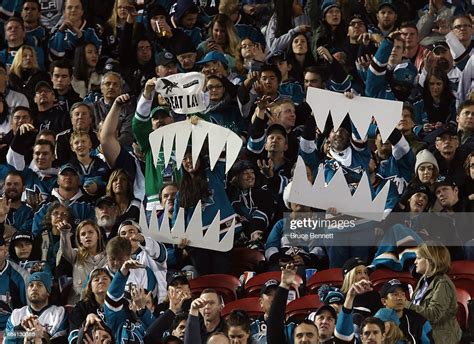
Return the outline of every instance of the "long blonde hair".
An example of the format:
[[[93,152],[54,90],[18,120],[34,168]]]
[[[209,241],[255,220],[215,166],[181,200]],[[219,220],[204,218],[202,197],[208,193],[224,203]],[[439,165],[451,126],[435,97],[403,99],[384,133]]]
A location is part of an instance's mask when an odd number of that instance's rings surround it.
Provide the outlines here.
[[[226,44],[222,47],[225,53],[230,55],[235,58],[235,68],[239,73],[243,72],[243,65],[240,50],[240,46],[241,40],[238,34],[230,17],[224,14],[218,14],[213,19],[209,29],[209,37],[213,38],[213,28],[216,23],[218,24],[226,30],[227,40]]]
[[[429,270],[425,271],[425,275],[432,275],[440,273],[446,273],[449,271],[451,264],[451,259],[449,251],[444,245],[430,241],[424,242],[417,247],[417,256],[427,259],[429,263]]]
[[[23,45],[17,52],[12,62],[12,64],[9,71],[19,77],[21,77],[21,74],[23,70],[22,66],[23,54],[25,50],[27,50],[31,51],[33,58],[33,63],[32,72],[34,73],[39,70],[39,67],[36,53],[33,47],[27,45]]]
[[[115,0],[115,1],[112,13],[110,17],[107,22],[111,27],[114,36],[117,36],[117,32],[118,14],[117,15],[118,9],[118,4],[120,0]],[[128,4],[131,5],[131,1],[129,0],[127,0]],[[135,24],[133,26],[135,29]]]
[[[76,229],[75,234],[76,247],[78,248],[78,260],[81,265],[89,258],[90,254],[84,247],[80,241],[80,233],[83,228],[88,225],[93,227],[96,232],[98,237],[97,242],[97,253],[100,253],[104,251],[104,244],[102,239],[102,235],[99,227],[96,222],[88,219],[80,222]]]

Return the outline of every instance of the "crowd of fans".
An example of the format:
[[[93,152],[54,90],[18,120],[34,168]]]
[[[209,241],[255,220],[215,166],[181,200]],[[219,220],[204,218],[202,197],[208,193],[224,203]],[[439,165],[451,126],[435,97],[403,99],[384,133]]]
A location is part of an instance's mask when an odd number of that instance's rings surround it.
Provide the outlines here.
[[[456,319],[456,289],[447,274],[452,260],[474,260],[472,225],[474,206],[474,63],[473,6],[469,1],[428,0],[206,0],[0,0],[0,181],[4,192],[0,200],[0,326],[5,343],[343,343],[460,343],[462,334]],[[229,253],[190,246],[186,237],[177,245],[164,244],[144,235],[140,223],[141,214],[174,224],[182,207],[187,226],[199,201],[205,227],[220,210],[222,235],[235,223],[234,246],[260,251],[266,259],[256,272],[281,271],[281,279],[266,281],[259,296],[263,315],[253,320],[245,311],[234,310],[226,320],[221,315],[224,299],[214,289],[206,289],[193,301],[188,279],[211,274],[229,274],[234,263]],[[390,184],[382,223],[340,214],[335,203],[322,210],[288,201],[297,157],[304,161],[309,182],[314,182],[319,169],[328,183],[341,168],[351,193],[368,179],[374,195]],[[222,159],[210,170],[207,140],[196,162],[189,142],[180,167],[174,158],[166,165],[163,150],[155,158],[147,136],[155,130],[180,121],[207,121],[229,129],[243,139],[239,157],[227,174]],[[341,93],[355,103],[360,96],[404,102],[400,120],[385,143],[372,116],[381,109],[367,109],[368,133],[358,132],[348,114],[337,129],[329,116],[324,128],[316,125],[317,110],[306,102],[309,87]],[[173,112],[163,94],[155,90],[158,79],[196,71],[205,75],[206,111],[186,115]],[[287,300],[314,271],[341,267],[345,278],[341,290],[324,285],[315,296],[325,303],[300,323],[284,317]],[[288,238],[288,223],[304,216],[355,221],[351,229],[337,231],[339,243],[318,241],[296,244]],[[379,293],[371,285],[368,271],[381,268],[410,272],[420,280],[414,291],[395,278],[385,283]],[[333,228],[322,228],[323,234],[335,233]]]

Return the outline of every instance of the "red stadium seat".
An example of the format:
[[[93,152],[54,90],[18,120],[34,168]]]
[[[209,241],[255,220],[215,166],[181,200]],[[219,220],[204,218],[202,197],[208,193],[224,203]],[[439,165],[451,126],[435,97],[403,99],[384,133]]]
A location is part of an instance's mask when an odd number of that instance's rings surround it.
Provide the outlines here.
[[[240,281],[235,276],[223,274],[212,274],[208,275],[202,276],[190,280],[190,287],[193,297],[199,297],[200,294],[204,289],[211,288],[217,291],[223,298],[225,303],[232,301],[237,299],[237,290],[240,286]]]
[[[247,296],[251,297],[260,296],[260,290],[263,284],[269,280],[274,279],[280,281],[281,277],[281,273],[282,272],[278,271],[267,272],[255,275],[255,276],[248,280],[244,287]],[[297,275],[299,278],[299,282],[302,283],[302,278]],[[298,295],[300,293],[297,291]]]
[[[474,298],[474,261],[453,261],[450,269],[448,273],[449,276],[457,288],[462,289],[466,291]]]
[[[378,291],[381,289],[384,283],[392,279],[397,279],[401,282],[406,284],[410,284],[414,289],[416,286],[416,281],[410,273],[406,272],[397,272],[392,270],[386,269],[378,269],[373,272],[369,276],[375,290]]]
[[[260,306],[260,302],[258,297],[248,297],[250,298],[245,298],[233,301],[225,305],[221,312],[222,317],[226,317],[234,310],[243,310],[247,312],[251,317],[256,318],[264,314],[264,313]]]
[[[467,329],[468,313],[469,315],[468,306],[468,302],[471,298],[469,293],[465,290],[457,288],[456,289],[456,293],[458,308],[456,316],[459,324],[460,326],[463,330]]]
[[[265,260],[265,256],[259,251],[247,248],[235,248],[230,252],[231,256],[231,260],[232,264],[231,269],[231,274],[239,278],[245,271],[253,271],[257,272],[260,270],[260,266]]]
[[[297,299],[288,303],[286,309],[286,313],[287,319],[292,318],[296,320],[302,320],[306,318],[310,313],[316,310],[323,305],[323,304],[317,296],[313,295],[307,295]]]
[[[318,289],[324,284],[339,288],[342,286],[343,280],[342,268],[331,268],[333,269],[328,269],[316,272],[306,283],[307,288],[310,290],[310,293],[316,294]]]

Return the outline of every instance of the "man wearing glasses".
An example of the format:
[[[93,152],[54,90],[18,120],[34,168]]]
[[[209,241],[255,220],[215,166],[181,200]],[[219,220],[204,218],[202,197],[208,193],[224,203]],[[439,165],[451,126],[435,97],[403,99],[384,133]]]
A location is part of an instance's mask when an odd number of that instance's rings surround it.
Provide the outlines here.
[[[57,134],[67,129],[71,128],[71,121],[68,113],[55,104],[56,98],[53,88],[48,82],[40,81],[35,87],[35,95],[34,100],[38,110],[34,117],[34,127],[40,130],[46,129],[51,130]]]

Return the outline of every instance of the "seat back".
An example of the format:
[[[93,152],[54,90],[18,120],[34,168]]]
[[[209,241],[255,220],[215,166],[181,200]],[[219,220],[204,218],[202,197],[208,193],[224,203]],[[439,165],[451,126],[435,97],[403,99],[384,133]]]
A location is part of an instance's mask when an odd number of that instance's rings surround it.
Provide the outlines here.
[[[306,286],[310,293],[316,294],[319,288],[324,284],[334,287],[341,288],[343,283],[343,276],[341,268],[332,268],[327,270],[318,271],[306,282]]]
[[[260,291],[263,284],[269,280],[274,279],[280,282],[281,278],[281,271],[273,271],[271,272],[267,272],[256,275],[248,280],[245,284],[244,289],[247,297],[255,297],[260,295]],[[301,285],[303,279],[297,275],[297,277]],[[297,298],[299,296],[299,292],[300,291],[296,290],[297,294]]]
[[[210,288],[216,290],[217,293],[222,296],[225,303],[230,302],[237,299],[237,291],[240,286],[240,281],[235,276],[223,274],[213,274],[209,275],[202,276],[190,280],[190,287],[193,297],[198,297],[204,289]]]
[[[250,297],[236,300],[228,303],[224,307],[221,312],[222,317],[226,318],[233,310],[243,310],[247,312],[252,318],[256,318],[264,314],[263,310],[260,306],[260,302],[258,297]]]
[[[456,288],[456,295],[458,307],[456,317],[460,326],[463,330],[466,330],[468,325],[467,323],[469,314],[468,303],[471,298],[468,292],[462,289]]]
[[[287,319],[291,318],[295,320],[302,320],[306,318],[310,313],[316,310],[323,305],[323,304],[316,295],[306,295],[306,296],[296,299],[287,304],[286,313]]]

